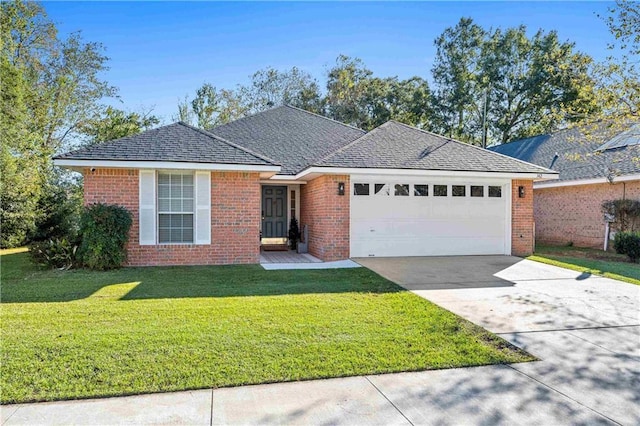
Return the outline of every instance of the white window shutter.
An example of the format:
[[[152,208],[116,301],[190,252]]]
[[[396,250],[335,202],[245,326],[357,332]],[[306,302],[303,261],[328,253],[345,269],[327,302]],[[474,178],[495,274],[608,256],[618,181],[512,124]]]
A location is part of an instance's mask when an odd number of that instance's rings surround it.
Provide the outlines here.
[[[211,177],[209,171],[197,171],[195,174],[195,193],[196,197],[195,204],[195,244],[211,244]]]
[[[156,245],[156,175],[155,170],[139,170],[139,245]]]

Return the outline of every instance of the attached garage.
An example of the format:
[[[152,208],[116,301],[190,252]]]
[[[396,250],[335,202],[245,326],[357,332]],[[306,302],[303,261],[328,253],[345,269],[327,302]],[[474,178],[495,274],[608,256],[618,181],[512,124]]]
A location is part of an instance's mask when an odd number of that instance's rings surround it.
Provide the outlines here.
[[[348,176],[348,184],[344,193],[348,196],[349,216],[347,233],[350,257],[387,257],[477,255],[524,255],[532,253],[534,237],[532,181],[557,178],[553,171],[491,152],[487,150],[402,124],[391,121],[384,124],[336,152],[305,172],[311,179],[322,174],[339,174]]]
[[[511,180],[497,180],[458,178],[424,178],[412,176],[353,176],[351,178],[350,221],[350,252],[352,257],[379,257],[414,256],[511,254]]]

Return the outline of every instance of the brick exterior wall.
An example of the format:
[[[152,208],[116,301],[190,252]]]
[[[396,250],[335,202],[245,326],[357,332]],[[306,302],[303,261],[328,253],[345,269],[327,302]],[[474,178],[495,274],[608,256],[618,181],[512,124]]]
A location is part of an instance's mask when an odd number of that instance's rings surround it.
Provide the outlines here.
[[[144,246],[139,246],[139,179],[137,170],[127,169],[97,169],[93,172],[85,168],[84,173],[84,188],[85,204],[100,202],[120,205],[130,210],[133,216],[133,221],[127,248],[128,254],[128,266],[185,265],[242,264],[259,263],[260,197],[259,173],[227,172],[211,172],[211,220],[212,232],[210,245],[199,245],[191,244]]]
[[[309,252],[323,261],[335,261],[349,258],[350,236],[350,199],[349,192],[350,184],[348,175],[325,175],[312,180],[305,185],[301,185],[301,226],[307,225],[309,233]],[[345,192],[343,196],[338,195],[338,182],[343,182],[345,186]]]
[[[576,246],[581,247],[602,248],[604,242],[605,228],[601,206],[603,201],[623,198],[624,195],[628,199],[640,199],[640,181],[610,183],[582,185],[540,189],[535,189],[534,214],[536,225],[536,240],[542,243],[557,244],[567,244],[571,242]]]
[[[533,253],[534,245],[534,204],[533,181],[529,180],[512,180],[512,219],[512,235],[511,237],[512,241],[511,254],[515,256],[527,256]],[[519,197],[519,186],[523,186],[525,193],[524,199]]]

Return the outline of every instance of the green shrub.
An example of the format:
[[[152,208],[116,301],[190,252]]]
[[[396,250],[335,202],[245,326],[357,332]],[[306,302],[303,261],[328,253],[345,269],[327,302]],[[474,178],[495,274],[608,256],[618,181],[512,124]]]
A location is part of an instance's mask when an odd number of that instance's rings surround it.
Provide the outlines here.
[[[37,207],[39,215],[35,222],[35,229],[28,237],[29,241],[34,242],[67,239],[71,241],[75,241],[78,234],[79,211],[81,206],[77,200],[69,196],[65,188],[50,185],[47,191],[38,202]]]
[[[132,221],[131,213],[123,207],[115,205],[93,204],[86,207],[81,218],[80,228],[81,242],[78,253],[81,264],[91,269],[104,270],[118,268],[126,261],[126,246]]]
[[[619,232],[615,234],[614,243],[614,247],[617,253],[622,254],[626,254],[629,258],[631,262],[637,262],[640,257],[640,232]]]
[[[45,266],[61,269],[70,269],[76,262],[76,253],[78,245],[65,238],[53,238],[45,241],[32,242],[29,246],[29,252],[30,256],[35,263]]]

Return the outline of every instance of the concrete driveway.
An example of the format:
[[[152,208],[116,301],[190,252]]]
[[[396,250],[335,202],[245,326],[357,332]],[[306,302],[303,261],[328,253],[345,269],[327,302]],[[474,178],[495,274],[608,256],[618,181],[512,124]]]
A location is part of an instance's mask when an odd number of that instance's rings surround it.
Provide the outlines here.
[[[640,424],[640,287],[622,282],[572,271],[514,257],[502,256],[463,256],[465,257],[357,259],[358,262],[423,297],[490,330],[539,358],[540,362],[514,364],[509,366],[528,378],[598,414],[604,419],[623,424]]]

